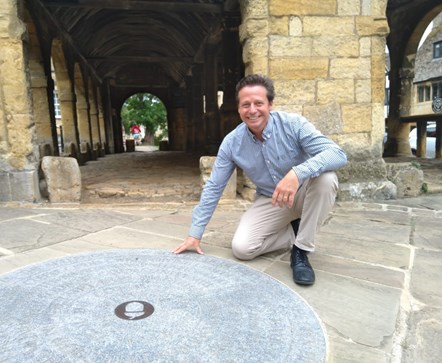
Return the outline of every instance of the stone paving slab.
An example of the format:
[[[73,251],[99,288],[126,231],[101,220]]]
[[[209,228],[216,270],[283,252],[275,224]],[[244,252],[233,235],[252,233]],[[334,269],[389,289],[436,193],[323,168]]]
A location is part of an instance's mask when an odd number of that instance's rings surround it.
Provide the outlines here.
[[[229,248],[232,235],[241,212],[247,207],[244,203],[227,203],[219,207],[203,239],[203,249],[207,255],[228,259],[270,275],[300,295],[312,306],[319,317],[326,325],[330,349],[329,362],[338,363],[346,362],[435,363],[442,355],[442,348],[438,343],[442,326],[440,284],[442,280],[440,233],[442,214],[442,195],[377,203],[357,202],[337,204],[327,224],[320,232],[317,242],[317,251],[309,257],[317,273],[317,283],[310,287],[300,287],[293,283],[289,262],[289,253],[283,249],[249,261],[236,261]],[[5,206],[0,209],[0,256],[2,249],[11,253],[0,257],[0,273],[5,273],[21,267],[63,256],[103,250],[121,249],[125,250],[154,248],[169,251],[179,243],[187,232],[193,205],[176,203],[147,203],[138,205],[122,205],[46,206]],[[64,223],[70,218],[61,218],[73,211],[89,211],[91,216],[104,210],[117,224],[93,232],[84,230],[79,237],[66,235],[57,242],[42,248],[32,232],[20,234],[30,249],[23,252],[6,250],[4,245],[12,242],[2,239],[4,234],[14,235],[11,229],[26,222],[45,223],[61,235],[71,228]],[[41,234],[42,241],[47,243],[47,235]],[[76,225],[80,227],[80,218],[75,216]],[[118,223],[122,215],[129,218]],[[49,218],[50,213],[58,216]]]
[[[316,282],[312,288],[305,288],[293,284],[291,272],[288,268],[288,264],[281,262],[275,262],[265,272],[290,286],[311,304],[329,330],[330,327],[344,337],[360,344],[377,348],[384,343],[384,339],[392,338],[395,330],[395,324],[400,302],[400,290],[386,287],[360,280],[353,280],[349,278],[316,270]]]
[[[442,250],[442,217],[439,221],[439,223],[434,223],[433,218],[416,217],[414,223],[415,227],[414,234],[412,240],[412,244],[417,247],[423,248],[434,249]]]
[[[317,251],[329,255],[343,257],[348,259],[397,268],[403,268],[408,267],[410,251],[404,241],[399,245],[373,239],[367,239],[364,237],[355,238],[347,234],[345,236],[338,234],[330,234],[326,232],[321,232],[317,239]]]
[[[442,340],[442,309],[424,308],[424,309],[412,312],[409,319],[410,331],[403,345],[404,351],[404,356],[403,363],[430,362],[437,362],[441,360],[440,347]]]
[[[411,276],[410,288],[414,298],[418,300],[419,302],[432,307],[442,307],[442,251],[421,250],[417,250],[415,255],[414,266]]]
[[[374,240],[397,244],[407,244],[409,241],[410,227],[407,225],[401,225],[393,223],[389,223],[384,221],[375,221],[368,219],[363,214],[358,216],[354,215],[350,220],[347,216],[334,216],[330,222],[320,230],[326,233],[338,234],[342,236],[347,236],[351,237],[358,236],[358,240]],[[380,211],[379,213],[378,219],[382,219]]]
[[[66,226],[70,228],[91,232],[95,232],[118,225],[122,225],[141,220],[141,217],[132,215],[124,214],[106,210],[76,210],[64,211],[60,210],[49,214],[36,216],[32,220],[43,222],[52,225],[57,225]]]
[[[310,262],[313,263],[317,270],[326,271],[338,275],[345,276],[366,281],[378,283],[389,287],[402,288],[404,287],[405,271],[399,271],[395,269],[387,268],[375,264],[367,263],[368,261],[363,262],[336,256],[323,254],[321,249],[316,253],[310,255]]]
[[[38,210],[14,208],[10,208],[6,209],[4,208],[0,208],[0,221],[11,220],[18,218],[25,218],[34,216],[40,212]]]
[[[31,219],[17,219],[13,220],[5,221],[1,223],[0,247],[15,253],[24,251],[35,248],[39,248],[57,243],[82,236],[87,235],[87,231],[79,229],[73,229],[67,226],[58,226],[53,224]]]

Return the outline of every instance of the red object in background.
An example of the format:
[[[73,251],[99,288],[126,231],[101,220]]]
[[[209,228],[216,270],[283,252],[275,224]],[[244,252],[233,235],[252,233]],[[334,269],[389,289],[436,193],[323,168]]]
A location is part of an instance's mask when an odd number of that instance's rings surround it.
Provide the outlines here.
[[[131,133],[133,134],[137,134],[141,133],[141,130],[139,126],[137,125],[135,125],[131,127]]]

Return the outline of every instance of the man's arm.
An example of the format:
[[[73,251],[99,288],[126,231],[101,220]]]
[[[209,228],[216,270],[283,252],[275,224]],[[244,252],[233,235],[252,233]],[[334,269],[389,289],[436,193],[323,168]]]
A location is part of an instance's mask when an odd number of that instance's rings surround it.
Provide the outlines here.
[[[172,251],[177,254],[193,247],[198,253],[202,254],[203,252],[200,246],[200,242],[202,238],[205,228],[213,214],[215,209],[230,178],[236,166],[229,156],[229,155],[227,146],[222,144],[214,164],[210,177],[204,186],[199,204],[194,209],[192,215],[192,223],[190,228],[188,237],[178,246]]]
[[[303,117],[300,128],[295,132],[302,147],[311,157],[301,164],[292,167],[292,169],[298,177],[299,184],[301,184],[307,179],[311,177],[316,177],[327,171],[333,171],[339,169],[347,163],[347,158],[345,153],[342,148],[329,138],[324,135],[315,128],[313,125]]]

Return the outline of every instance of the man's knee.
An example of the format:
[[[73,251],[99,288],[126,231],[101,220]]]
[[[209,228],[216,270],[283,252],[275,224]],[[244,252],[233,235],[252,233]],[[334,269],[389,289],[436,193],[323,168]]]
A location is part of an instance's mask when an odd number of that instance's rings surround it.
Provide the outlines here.
[[[312,187],[317,189],[319,191],[336,193],[338,189],[338,179],[336,173],[332,172],[326,172],[315,178],[312,184]]]
[[[256,252],[251,249],[250,246],[243,244],[237,242],[237,241],[233,240],[232,243],[232,252],[234,256],[238,259],[243,260],[250,260],[256,257]]]

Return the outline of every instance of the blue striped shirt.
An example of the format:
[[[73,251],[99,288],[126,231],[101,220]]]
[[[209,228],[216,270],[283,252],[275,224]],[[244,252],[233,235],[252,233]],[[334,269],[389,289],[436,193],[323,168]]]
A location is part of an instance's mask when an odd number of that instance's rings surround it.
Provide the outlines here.
[[[236,167],[240,167],[256,186],[256,192],[270,198],[279,182],[292,168],[296,174],[300,185],[308,178],[317,176],[324,172],[338,169],[346,164],[347,160],[345,153],[339,146],[319,132],[307,119],[297,114],[291,113],[272,111],[267,124],[262,133],[263,141],[258,140],[250,131],[244,122],[239,125],[225,137],[220,147],[209,179],[204,186],[199,204],[194,208],[192,215],[192,224],[188,235],[201,240],[205,229],[233,172]]]

